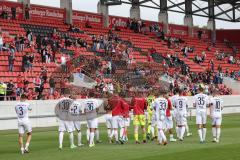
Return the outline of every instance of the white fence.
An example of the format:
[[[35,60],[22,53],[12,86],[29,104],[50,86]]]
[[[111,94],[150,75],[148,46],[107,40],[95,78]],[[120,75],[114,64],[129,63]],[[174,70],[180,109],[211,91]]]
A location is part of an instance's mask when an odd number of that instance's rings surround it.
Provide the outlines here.
[[[31,120],[33,128],[34,127],[44,127],[57,126],[58,124],[57,119],[54,112],[55,106],[56,105],[58,101],[54,100],[46,100],[44,101],[29,101],[30,105],[31,103],[32,110],[29,115],[30,115]],[[15,105],[19,102],[13,101],[7,101],[3,102],[0,102],[0,130],[15,129],[17,128],[17,122],[15,110]],[[240,113],[240,96],[222,96],[222,97],[224,101],[224,108],[223,112],[224,114],[235,113]],[[191,109],[191,113],[193,117],[195,115],[195,111],[192,107],[193,102],[193,98],[192,97],[188,97],[189,101],[189,106]],[[99,121],[102,122],[104,121],[104,117],[100,117]],[[99,111],[103,113],[103,109],[99,109],[101,110]]]

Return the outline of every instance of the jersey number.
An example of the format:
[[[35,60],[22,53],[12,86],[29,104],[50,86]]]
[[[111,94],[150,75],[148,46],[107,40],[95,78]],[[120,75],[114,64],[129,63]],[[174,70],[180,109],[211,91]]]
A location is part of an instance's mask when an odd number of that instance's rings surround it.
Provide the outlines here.
[[[62,110],[68,110],[69,109],[69,105],[70,105],[69,101],[63,101],[62,104],[63,105],[62,108],[63,106]]]
[[[216,101],[216,109],[220,109],[220,101]]]
[[[77,106],[73,106],[73,113],[76,114]]]
[[[19,107],[19,112],[20,110],[19,115],[22,116],[23,114],[23,107]]]
[[[181,101],[179,101],[179,108],[182,109],[183,107],[183,102]]]
[[[163,102],[158,103],[160,104],[160,110],[166,110],[166,104],[167,103]]]
[[[93,103],[87,103],[88,111],[93,111],[93,105],[94,107]]]
[[[198,105],[204,105],[205,103],[204,99],[202,98],[204,97],[198,97]]]

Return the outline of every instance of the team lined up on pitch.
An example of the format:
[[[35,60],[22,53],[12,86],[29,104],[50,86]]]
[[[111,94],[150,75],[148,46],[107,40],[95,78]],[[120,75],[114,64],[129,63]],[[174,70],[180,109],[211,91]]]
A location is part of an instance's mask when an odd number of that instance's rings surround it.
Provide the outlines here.
[[[140,126],[142,133],[142,143],[146,143],[150,140],[156,140],[158,144],[167,145],[168,141],[166,137],[165,133],[169,131],[170,137],[169,141],[172,142],[178,141],[174,138],[173,131],[174,123],[176,127],[176,136],[179,141],[183,141],[185,135],[190,137],[189,128],[187,123],[188,105],[188,99],[183,94],[183,90],[175,90],[175,95],[169,98],[169,92],[165,90],[153,92],[147,96],[140,93],[132,98],[130,102],[122,98],[117,94],[113,94],[105,101],[93,98],[91,93],[88,98],[80,102],[73,96],[61,98],[57,106],[59,108],[57,115],[59,119],[59,149],[63,148],[63,142],[64,132],[69,132],[70,148],[77,148],[74,144],[74,136],[73,132],[77,130],[78,147],[82,146],[81,123],[79,117],[85,114],[87,122],[87,139],[89,147],[95,147],[95,141],[100,144],[98,125],[98,113],[99,107],[103,105],[106,112],[105,116],[107,131],[107,135],[109,139],[109,143],[123,144],[128,141],[128,128],[130,125],[130,121],[131,114],[133,114],[134,136],[136,144],[140,144],[138,132]],[[207,108],[210,107],[210,116],[212,120],[212,126],[213,142],[219,142],[221,130],[223,100],[216,95],[217,91],[216,89],[211,97],[203,93],[204,87],[203,89],[200,85],[198,94],[194,96],[194,100],[193,105],[196,109],[196,123],[198,127],[198,131],[200,143],[204,143],[206,139]],[[29,152],[29,146],[31,139],[32,130],[30,121],[28,115],[29,110],[31,110],[30,104],[26,102],[26,96],[22,94],[20,103],[16,105],[15,109],[18,117],[19,139],[20,148],[22,154]],[[24,147],[23,138],[25,130],[27,134],[27,141]]]

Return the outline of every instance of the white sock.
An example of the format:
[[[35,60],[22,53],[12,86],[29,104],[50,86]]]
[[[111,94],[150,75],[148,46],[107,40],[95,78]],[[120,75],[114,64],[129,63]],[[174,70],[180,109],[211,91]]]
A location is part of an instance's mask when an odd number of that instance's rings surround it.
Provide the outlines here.
[[[82,135],[81,136],[81,131],[79,131],[78,134],[78,145],[82,144],[81,143],[81,139]]]
[[[203,141],[203,138],[202,129],[198,129],[198,133],[199,135],[200,141]]]
[[[70,144],[71,146],[74,145],[74,137],[73,132],[70,132],[69,135]]]
[[[155,135],[155,129],[152,125],[151,129],[152,137],[156,136]]]
[[[158,131],[160,132],[161,137],[164,142],[166,141],[166,137],[163,131],[163,130]]]
[[[27,149],[28,151],[29,143],[26,143],[25,147],[26,151]]]
[[[63,140],[64,136],[64,132],[59,132],[59,146],[62,147]]]
[[[124,132],[124,128],[121,128],[120,131],[120,138],[123,139]]]
[[[94,144],[94,137],[95,133],[94,132],[90,132],[90,139],[89,143],[90,145]]]
[[[186,133],[189,133],[189,127],[187,123],[185,126]]]
[[[185,126],[183,126],[181,127],[180,138],[183,139],[185,132]]]
[[[113,130],[112,128],[110,138],[114,138],[113,137],[115,134],[114,128]]]
[[[216,128],[214,127],[212,127],[212,132],[213,138],[216,138]]]
[[[181,131],[182,127],[178,127],[177,134],[177,136],[180,140],[181,136]]]
[[[159,143],[162,143],[162,138],[159,130],[158,133],[158,139]]]
[[[216,131],[216,136],[217,140],[219,140],[221,133],[221,128],[217,128]]]
[[[99,141],[99,130],[97,128],[95,131],[96,140]]]
[[[110,138],[112,133],[111,129],[107,129],[107,134],[109,139]]]
[[[202,129],[203,131],[202,135],[203,133],[203,137],[202,137],[205,142],[206,137],[206,133],[207,129],[205,128]]]
[[[114,132],[115,140],[118,141],[118,130],[114,130]]]
[[[88,128],[86,132],[87,139],[88,143],[90,139],[90,130]]]

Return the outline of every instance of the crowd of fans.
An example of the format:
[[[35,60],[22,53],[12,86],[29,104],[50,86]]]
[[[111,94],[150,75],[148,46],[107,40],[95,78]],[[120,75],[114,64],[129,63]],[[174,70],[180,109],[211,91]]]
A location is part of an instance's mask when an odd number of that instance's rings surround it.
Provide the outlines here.
[[[107,34],[91,35],[92,40],[89,42],[85,39],[72,36],[71,33],[86,33],[76,26],[70,25],[67,33],[59,32],[55,29],[50,36],[35,35],[31,30],[27,30],[26,35],[16,35],[13,41],[5,44],[2,32],[0,32],[0,51],[6,51],[9,53],[8,60],[10,72],[14,72],[14,65],[16,61],[15,53],[24,51],[25,54],[22,57],[22,72],[28,72],[33,73],[33,69],[35,62],[40,62],[44,64],[54,63],[59,65],[61,69],[61,76],[48,76],[48,69],[44,65],[41,70],[30,82],[28,77],[19,74],[15,84],[11,81],[0,84],[0,94],[1,100],[6,94],[8,100],[14,100],[23,93],[27,95],[29,99],[56,99],[67,92],[71,91],[79,95],[86,96],[88,92],[94,91],[81,88],[80,90],[68,85],[72,81],[71,73],[73,72],[72,68],[79,68],[78,72],[95,80],[97,84],[94,90],[98,97],[106,96],[108,92],[112,93],[115,90],[124,96],[128,96],[128,94],[136,92],[146,92],[156,87],[162,87],[158,80],[159,76],[161,76],[161,72],[154,72],[150,67],[142,65],[135,65],[133,56],[131,56],[135,49],[130,39],[127,41],[122,40],[112,29]],[[163,72],[175,79],[170,85],[171,90],[180,86],[184,88],[187,95],[195,95],[198,85],[205,85],[206,92],[210,93],[212,87],[216,85],[221,94],[231,94],[231,90],[222,84],[223,78],[222,66],[218,66],[218,72],[214,72],[214,65],[213,61],[209,61],[210,67],[209,72],[197,74],[190,72],[188,66],[180,60],[178,51],[174,54],[167,54],[162,61]],[[165,41],[170,49],[178,48],[186,58],[190,54],[194,54],[196,47],[186,45],[184,41],[180,38],[165,36],[160,27],[156,24],[147,27],[143,21],[134,19],[128,19],[127,27],[137,33],[144,33],[148,31],[155,32],[159,39]],[[80,48],[93,52],[98,55],[90,58],[81,57],[75,58],[76,51],[69,52],[71,47],[75,49]],[[197,64],[204,62],[206,58],[206,54],[204,50],[200,56],[196,54],[194,60]],[[153,46],[147,55],[151,64],[152,54],[158,54]],[[226,58],[226,54],[222,52],[218,53],[216,51],[216,56],[218,60]],[[235,78],[238,76],[235,72],[226,71],[225,75]],[[29,12],[30,8],[26,5],[25,10],[25,20],[30,18]],[[230,55],[228,63],[238,63],[240,61]],[[120,79],[115,71],[119,68],[125,70]],[[170,70],[177,67],[178,72],[171,73]],[[89,21],[84,27],[91,28]],[[60,60],[56,59],[56,55],[61,55]],[[69,65],[68,60],[71,60]]]

